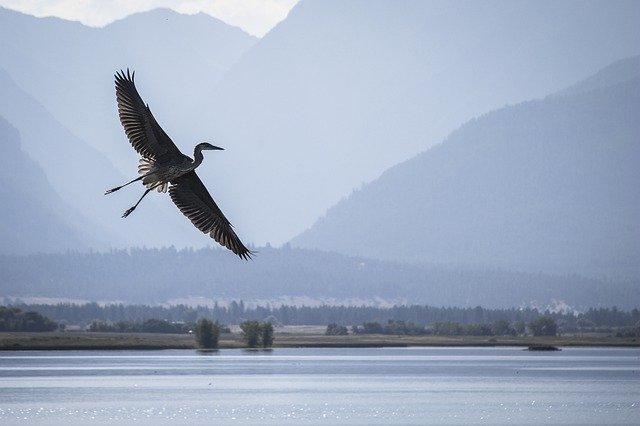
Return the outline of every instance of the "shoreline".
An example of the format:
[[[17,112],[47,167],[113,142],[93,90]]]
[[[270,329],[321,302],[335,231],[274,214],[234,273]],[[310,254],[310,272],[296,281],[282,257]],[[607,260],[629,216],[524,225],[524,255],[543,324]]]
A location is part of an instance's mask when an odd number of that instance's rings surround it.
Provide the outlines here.
[[[526,348],[532,346],[581,347],[640,347],[640,339],[617,337],[605,335],[571,335],[548,337],[476,336],[438,336],[366,335],[329,336],[322,334],[294,333],[276,333],[273,348],[361,348],[384,347],[490,347],[513,346]],[[0,351],[51,350],[134,350],[197,349],[194,334],[133,333],[67,332],[0,332]],[[220,336],[219,349],[241,349],[245,346],[238,334],[225,334]]]

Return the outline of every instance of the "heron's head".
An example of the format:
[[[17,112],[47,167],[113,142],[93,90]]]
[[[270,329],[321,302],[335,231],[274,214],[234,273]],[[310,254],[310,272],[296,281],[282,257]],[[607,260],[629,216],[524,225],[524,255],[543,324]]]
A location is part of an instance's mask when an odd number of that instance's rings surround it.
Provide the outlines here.
[[[196,150],[224,150],[223,148],[215,146],[209,143],[205,142],[203,143],[201,143],[196,146]]]

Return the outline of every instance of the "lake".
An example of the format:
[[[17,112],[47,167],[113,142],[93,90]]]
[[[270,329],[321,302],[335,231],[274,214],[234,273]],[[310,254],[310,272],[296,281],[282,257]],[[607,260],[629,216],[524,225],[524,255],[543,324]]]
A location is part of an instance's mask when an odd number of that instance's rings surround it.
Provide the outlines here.
[[[0,352],[0,424],[172,424],[320,424],[324,425],[421,424],[638,424],[640,417],[640,348],[566,348],[559,352],[534,352],[508,347],[504,348],[418,348],[276,349],[270,352],[251,352],[240,350],[224,350],[214,353],[200,353],[190,350],[136,351],[48,351]]]

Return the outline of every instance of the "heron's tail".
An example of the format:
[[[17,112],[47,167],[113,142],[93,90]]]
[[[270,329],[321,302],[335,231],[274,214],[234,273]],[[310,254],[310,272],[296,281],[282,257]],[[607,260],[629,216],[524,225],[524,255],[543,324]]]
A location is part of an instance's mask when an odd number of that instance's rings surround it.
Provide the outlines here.
[[[139,175],[147,177],[153,170],[155,166],[155,161],[151,159],[146,158],[142,157],[139,162],[138,171]],[[157,181],[153,179],[143,179],[143,182],[148,189],[157,185]],[[167,192],[168,187],[168,183],[164,183],[156,187],[158,192]]]

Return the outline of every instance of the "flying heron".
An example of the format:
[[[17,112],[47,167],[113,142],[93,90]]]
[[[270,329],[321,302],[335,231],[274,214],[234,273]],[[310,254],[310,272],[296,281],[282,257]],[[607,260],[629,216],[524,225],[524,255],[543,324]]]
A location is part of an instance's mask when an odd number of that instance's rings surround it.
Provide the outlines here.
[[[128,138],[134,149],[141,155],[138,170],[140,176],[123,185],[108,190],[104,195],[112,193],[128,185],[141,180],[147,189],[135,205],[125,211],[122,217],[125,218],[131,214],[149,192],[156,188],[158,192],[169,192],[171,199],[183,214],[201,231],[208,234],[216,241],[243,259],[248,260],[254,253],[246,248],[234,231],[232,226],[215,202],[194,170],[203,162],[202,150],[221,150],[224,149],[207,143],[200,143],[195,146],[193,160],[182,153],[159,125],[137,91],[134,81],[135,72],[131,73],[127,68],[126,76],[123,70],[115,74],[115,83],[119,117]]]

